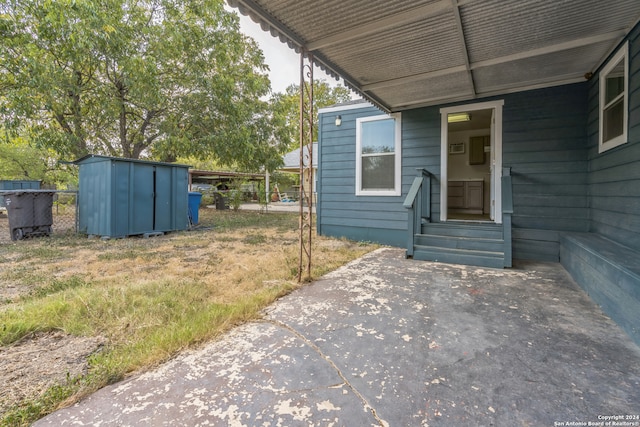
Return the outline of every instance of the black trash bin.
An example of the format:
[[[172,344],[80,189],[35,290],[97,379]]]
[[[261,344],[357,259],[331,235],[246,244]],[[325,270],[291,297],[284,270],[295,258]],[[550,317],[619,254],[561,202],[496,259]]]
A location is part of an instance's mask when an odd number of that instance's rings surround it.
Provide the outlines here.
[[[226,194],[220,193],[215,193],[215,200],[216,210],[225,210],[229,209],[229,207],[228,198]]]
[[[2,193],[7,210],[11,240],[21,240],[26,237],[51,235],[53,222],[52,209],[54,192],[43,190],[22,190],[18,191],[11,191]]]

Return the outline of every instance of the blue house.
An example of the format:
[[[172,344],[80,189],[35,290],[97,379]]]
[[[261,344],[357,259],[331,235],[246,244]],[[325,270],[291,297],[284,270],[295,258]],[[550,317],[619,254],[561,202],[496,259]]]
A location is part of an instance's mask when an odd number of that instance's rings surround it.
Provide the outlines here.
[[[319,110],[319,153],[317,224],[319,234],[373,241],[406,248],[407,256],[419,259],[503,268],[511,266],[514,259],[560,262],[593,299],[640,344],[640,3],[636,0],[594,1],[520,0],[455,1],[443,0],[366,2],[366,9],[357,0],[344,0],[337,9],[311,0],[272,2],[265,0],[232,0],[228,1],[303,55],[309,54],[330,75],[341,77],[364,101]]]

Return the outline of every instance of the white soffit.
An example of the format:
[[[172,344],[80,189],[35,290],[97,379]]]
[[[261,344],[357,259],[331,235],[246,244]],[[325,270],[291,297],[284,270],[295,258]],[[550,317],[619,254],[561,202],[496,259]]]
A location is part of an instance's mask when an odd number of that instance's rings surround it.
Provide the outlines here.
[[[299,52],[311,52],[318,64],[333,77],[341,76],[347,85],[388,112],[426,105],[432,105],[573,82],[583,81],[585,74],[595,71],[640,19],[640,0],[415,0],[411,1],[373,0],[227,0],[230,5],[249,15],[266,30]]]

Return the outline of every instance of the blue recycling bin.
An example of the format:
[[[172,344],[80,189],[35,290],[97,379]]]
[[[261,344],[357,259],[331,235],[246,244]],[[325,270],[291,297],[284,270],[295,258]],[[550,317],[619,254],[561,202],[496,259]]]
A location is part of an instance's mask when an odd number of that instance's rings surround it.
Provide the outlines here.
[[[188,202],[189,212],[190,223],[196,225],[199,221],[199,209],[201,201],[202,194],[198,192],[189,192],[189,198]]]

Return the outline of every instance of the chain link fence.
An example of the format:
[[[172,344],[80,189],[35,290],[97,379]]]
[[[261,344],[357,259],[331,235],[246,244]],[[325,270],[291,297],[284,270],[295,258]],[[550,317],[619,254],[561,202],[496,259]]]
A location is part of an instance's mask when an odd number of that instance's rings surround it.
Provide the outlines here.
[[[72,234],[77,232],[77,191],[72,191],[50,190],[54,193],[52,211],[52,220],[53,218],[52,231],[53,234]],[[9,243],[12,241],[9,227],[9,222],[6,208],[0,208],[0,244]]]

